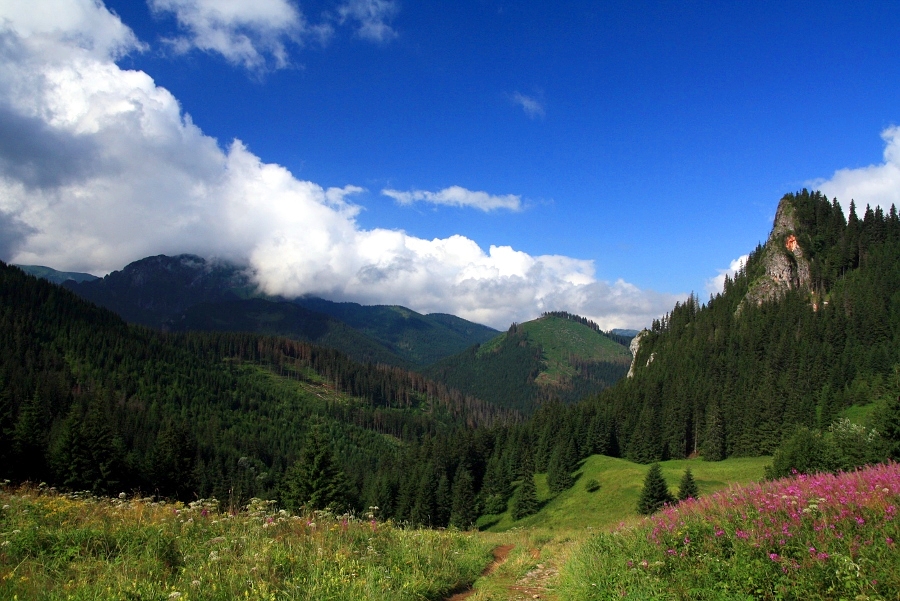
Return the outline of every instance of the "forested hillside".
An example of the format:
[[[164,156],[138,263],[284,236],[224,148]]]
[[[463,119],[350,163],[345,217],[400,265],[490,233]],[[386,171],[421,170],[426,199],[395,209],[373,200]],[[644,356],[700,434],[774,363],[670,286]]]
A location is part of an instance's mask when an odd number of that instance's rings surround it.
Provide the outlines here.
[[[493,445],[493,430],[472,428],[512,422],[517,416],[401,369],[357,364],[338,352],[284,339],[248,334],[214,333],[168,334],[127,324],[110,312],[82,301],[67,291],[0,263],[0,465],[6,478],[46,482],[70,489],[86,489],[105,494],[134,489],[176,497],[212,496],[238,503],[254,495],[281,499],[288,506],[302,504],[326,488],[334,489],[328,500],[355,507],[383,504],[386,510],[437,524],[430,497],[420,502],[419,457],[440,438],[441,475],[445,481],[447,502],[458,475],[468,472],[467,501],[471,513],[486,458]],[[301,468],[313,461],[334,478],[311,491]],[[477,435],[485,439],[483,445],[472,442]]]
[[[752,252],[743,270],[725,283],[724,291],[703,306],[695,296],[677,307],[642,336],[633,377],[583,404],[578,411],[603,413],[613,426],[616,445],[624,457],[643,462],[701,454],[707,459],[772,453],[784,437],[799,425],[825,428],[847,407],[872,403],[896,394],[890,378],[900,358],[900,220],[893,206],[888,214],[867,208],[860,220],[852,203],[848,220],[838,202],[807,191],[784,196],[778,209],[785,221],[776,223],[769,241]]]
[[[160,255],[139,260],[102,278],[91,281],[65,281],[63,285],[85,299],[113,311],[129,322],[172,331],[240,331],[282,336],[336,349],[356,360],[405,367],[422,367],[489,339],[498,333],[491,328],[445,314],[422,315],[400,306],[367,306],[349,302],[339,303],[313,297],[290,299],[267,296],[260,291],[245,267],[219,260],[209,260],[193,255],[184,254],[175,256]],[[47,278],[60,273],[32,269],[33,274]]]
[[[425,370],[425,374],[452,387],[503,406],[531,414],[537,407],[551,399],[574,402],[610,386],[624,376],[631,361],[628,345],[630,338],[604,332],[590,320],[563,312],[545,313],[541,318],[521,324],[513,324],[508,331],[490,341],[438,362]]]

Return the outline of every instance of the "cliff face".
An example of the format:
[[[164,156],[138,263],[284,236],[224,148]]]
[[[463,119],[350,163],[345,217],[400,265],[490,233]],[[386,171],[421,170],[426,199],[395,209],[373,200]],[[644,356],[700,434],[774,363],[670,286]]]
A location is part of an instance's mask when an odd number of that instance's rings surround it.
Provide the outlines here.
[[[778,206],[772,231],[764,248],[762,260],[765,266],[765,274],[752,283],[750,289],[738,309],[738,314],[746,302],[758,305],[782,297],[787,291],[797,289],[811,291],[810,269],[808,260],[805,256],[797,240],[795,210],[786,196],[781,201]]]
[[[644,329],[635,336],[631,341],[629,348],[632,355],[632,362],[626,377],[630,378],[634,376],[634,372],[637,355],[640,349],[641,339],[650,331]],[[652,361],[653,357],[649,360]]]

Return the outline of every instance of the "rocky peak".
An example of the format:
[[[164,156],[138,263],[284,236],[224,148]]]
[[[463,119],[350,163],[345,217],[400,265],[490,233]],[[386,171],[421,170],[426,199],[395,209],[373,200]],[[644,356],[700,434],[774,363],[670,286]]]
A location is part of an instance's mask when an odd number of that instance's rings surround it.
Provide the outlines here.
[[[811,283],[809,263],[797,239],[797,224],[794,207],[791,203],[790,198],[786,196],[780,202],[777,209],[772,231],[764,247],[762,260],[765,267],[765,273],[750,285],[750,289],[737,311],[740,312],[744,304],[750,302],[758,305],[782,297],[787,291],[797,289],[811,291]]]

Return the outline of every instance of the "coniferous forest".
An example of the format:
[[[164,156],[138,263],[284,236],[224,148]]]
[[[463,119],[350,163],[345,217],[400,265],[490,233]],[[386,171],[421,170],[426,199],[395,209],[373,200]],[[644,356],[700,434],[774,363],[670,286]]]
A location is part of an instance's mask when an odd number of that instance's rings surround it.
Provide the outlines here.
[[[852,203],[848,220],[838,202],[807,190],[785,196],[778,210],[791,217],[790,231],[773,230],[773,238],[753,251],[741,272],[726,280],[724,291],[703,303],[693,295],[642,333],[632,375],[600,393],[573,403],[537,394],[523,384],[541,368],[542,350],[529,345],[515,324],[495,348],[508,347],[501,366],[485,366],[466,394],[453,387],[452,367],[479,355],[478,347],[440,366],[443,384],[401,367],[358,363],[337,351],[274,336],[224,332],[167,333],[131,324],[59,287],[0,263],[0,463],[13,481],[43,481],[62,488],[108,494],[134,490],[182,500],[211,496],[238,506],[252,497],[278,499],[284,507],[379,508],[380,515],[421,525],[470,527],[478,516],[511,510],[519,517],[538,511],[531,475],[545,472],[551,492],[567,489],[582,458],[599,453],[643,463],[698,455],[707,460],[773,454],[787,442],[799,449],[798,431],[816,446],[817,437],[861,436],[879,442],[853,460],[857,464],[897,456],[900,412],[897,401],[900,336],[900,223],[896,210],[866,209],[860,219]],[[849,408],[875,405],[868,425],[845,436],[832,426]],[[799,277],[767,296],[761,294],[774,257]],[[625,370],[611,365],[595,378],[619,379]],[[598,329],[592,322],[560,312],[552,316]],[[510,389],[496,399],[484,391],[499,383]],[[824,467],[849,467],[836,459]],[[797,467],[786,459],[780,470]]]

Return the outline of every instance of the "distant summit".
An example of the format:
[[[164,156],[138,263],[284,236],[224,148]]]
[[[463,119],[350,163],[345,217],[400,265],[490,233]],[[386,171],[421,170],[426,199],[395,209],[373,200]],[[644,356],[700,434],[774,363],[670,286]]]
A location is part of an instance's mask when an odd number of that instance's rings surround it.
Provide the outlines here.
[[[78,283],[100,279],[99,277],[88,273],[59,271],[46,266],[30,265],[15,265],[27,274],[49,281],[56,284],[61,284],[68,281],[72,281]]]
[[[220,260],[208,260],[191,253],[173,256],[159,255],[138,260],[100,279],[85,281],[67,280],[63,285],[85,299],[115,312],[127,321],[171,331],[238,331],[283,336],[334,348],[359,361],[410,367],[422,367],[492,338],[499,333],[494,329],[446,314],[423,315],[401,306],[369,306],[310,297],[290,299],[265,295],[257,288],[247,267]]]

